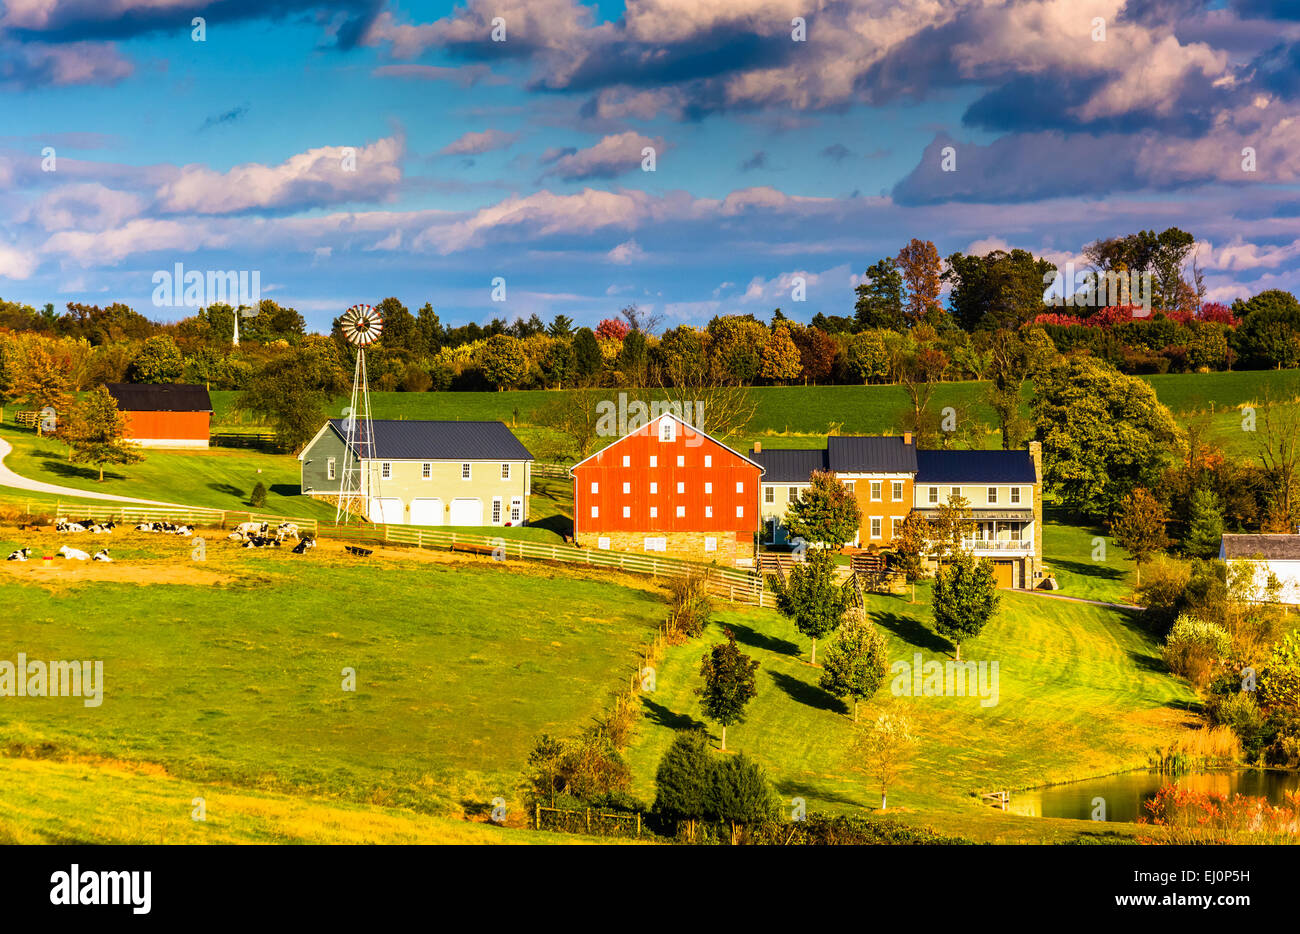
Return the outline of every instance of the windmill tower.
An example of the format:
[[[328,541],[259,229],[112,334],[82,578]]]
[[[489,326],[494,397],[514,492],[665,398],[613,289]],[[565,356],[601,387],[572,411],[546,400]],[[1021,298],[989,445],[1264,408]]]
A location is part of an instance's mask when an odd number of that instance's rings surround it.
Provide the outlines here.
[[[339,323],[344,337],[358,349],[350,405],[344,420],[345,455],[335,522],[345,524],[355,515],[363,519],[369,513],[367,499],[375,494],[362,471],[366,462],[374,460],[375,446],[368,391],[365,348],[377,340],[382,330],[382,316],[369,305],[360,304],[347,309]]]

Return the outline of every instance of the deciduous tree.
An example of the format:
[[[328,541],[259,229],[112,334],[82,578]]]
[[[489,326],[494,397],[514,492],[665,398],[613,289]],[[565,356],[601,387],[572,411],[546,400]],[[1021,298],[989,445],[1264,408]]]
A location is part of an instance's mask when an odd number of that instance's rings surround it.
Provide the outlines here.
[[[998,607],[1000,600],[997,591],[992,562],[986,559],[976,559],[970,552],[959,551],[949,565],[937,573],[933,590],[932,611],[936,631],[954,644],[956,660],[960,661],[962,641],[972,639],[979,635]]]
[[[739,650],[733,631],[728,628],[724,633],[727,641],[713,646],[702,658],[700,674],[704,684],[697,690],[705,716],[721,725],[721,749],[726,750],[726,731],[728,726],[744,722],[744,708],[756,694],[755,674],[759,663]]]

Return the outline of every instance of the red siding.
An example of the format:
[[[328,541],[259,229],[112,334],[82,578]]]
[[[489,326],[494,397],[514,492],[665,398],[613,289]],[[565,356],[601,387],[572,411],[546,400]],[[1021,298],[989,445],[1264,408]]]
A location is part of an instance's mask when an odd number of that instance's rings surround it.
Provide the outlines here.
[[[748,536],[759,529],[759,468],[715,441],[679,422],[674,442],[659,440],[658,419],[631,433],[574,468],[575,532],[721,532]],[[677,506],[685,506],[685,516],[677,517]],[[705,517],[705,506],[712,506],[712,517]],[[650,494],[651,482],[658,483],[656,494]],[[649,507],[657,507],[657,517],[651,518]],[[650,456],[657,456],[657,466],[650,467]],[[705,483],[712,483],[712,493],[705,494]],[[591,517],[591,506],[598,507],[598,517]],[[624,519],[623,508],[630,507],[630,516]],[[743,507],[743,516],[737,518],[736,507]],[[711,466],[705,467],[705,456],[712,457]],[[599,485],[596,493],[590,492],[593,481]],[[677,483],[685,484],[682,494],[677,492]],[[684,459],[683,467],[676,466],[679,455]],[[628,468],[622,465],[625,455],[630,459]],[[744,485],[737,493],[737,483]]]
[[[183,412],[161,411],[131,412],[123,412],[127,423],[127,437],[131,439],[166,439],[209,440],[209,412]]]

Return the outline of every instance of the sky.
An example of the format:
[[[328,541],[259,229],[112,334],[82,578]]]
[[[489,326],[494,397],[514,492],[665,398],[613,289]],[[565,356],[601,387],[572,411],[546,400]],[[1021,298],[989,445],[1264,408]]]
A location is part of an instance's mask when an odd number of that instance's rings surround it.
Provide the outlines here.
[[[349,306],[395,295],[413,310],[429,301],[447,324],[563,314],[590,326],[633,302],[671,326],[724,314],[851,315],[858,276],[914,237],[933,240],[941,255],[1015,248],[1081,267],[1083,246],[1096,238],[1177,226],[1193,234],[1210,299],[1228,302],[1269,288],[1300,289],[1300,0],[605,0],[470,0],[462,4],[384,0],[0,0],[0,298],[36,305],[124,301],[154,320],[177,320],[194,312],[157,288],[162,272],[247,272],[266,298],[297,308],[316,331]]]

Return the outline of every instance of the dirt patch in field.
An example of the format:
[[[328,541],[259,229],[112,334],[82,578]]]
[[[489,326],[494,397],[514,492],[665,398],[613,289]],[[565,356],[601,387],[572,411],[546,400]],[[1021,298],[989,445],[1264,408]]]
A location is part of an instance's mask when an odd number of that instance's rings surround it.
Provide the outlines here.
[[[171,564],[138,564],[70,561],[60,558],[47,562],[40,558],[34,558],[24,562],[6,562],[0,567],[7,578],[54,588],[72,585],[83,582],[104,582],[137,584],[141,585],[162,584],[197,586],[213,586],[228,583],[232,578],[227,575],[189,565]]]

